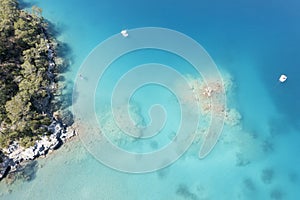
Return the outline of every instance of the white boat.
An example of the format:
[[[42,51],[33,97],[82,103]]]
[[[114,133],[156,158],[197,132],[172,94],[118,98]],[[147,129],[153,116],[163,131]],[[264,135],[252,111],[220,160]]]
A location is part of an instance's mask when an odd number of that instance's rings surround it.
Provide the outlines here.
[[[121,33],[123,36],[124,37],[128,37],[129,34],[128,34],[127,30],[122,30]]]
[[[283,74],[282,74],[279,79],[280,82],[282,83],[286,81],[287,80],[287,76]]]

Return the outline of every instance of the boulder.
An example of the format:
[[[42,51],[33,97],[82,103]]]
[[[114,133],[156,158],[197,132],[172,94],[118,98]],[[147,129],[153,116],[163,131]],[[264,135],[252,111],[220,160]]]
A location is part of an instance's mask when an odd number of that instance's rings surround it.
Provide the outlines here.
[[[14,166],[15,164],[12,159],[11,159],[0,152],[2,154],[0,155],[1,157],[2,162],[0,164],[0,180],[1,180],[6,177],[6,176],[9,172],[11,170],[11,166]]]
[[[57,149],[62,145],[62,141],[60,139],[56,139],[51,142],[50,150],[56,150]]]
[[[69,139],[77,135],[76,131],[74,130],[69,130],[68,132],[67,130],[66,137],[68,139]]]
[[[60,138],[61,134],[62,134],[63,130],[64,129],[60,123],[56,124],[54,133],[52,134],[56,136],[54,137],[58,138],[56,139]]]
[[[9,172],[11,167],[9,166],[2,166],[0,163],[0,181],[4,178],[6,177]]]

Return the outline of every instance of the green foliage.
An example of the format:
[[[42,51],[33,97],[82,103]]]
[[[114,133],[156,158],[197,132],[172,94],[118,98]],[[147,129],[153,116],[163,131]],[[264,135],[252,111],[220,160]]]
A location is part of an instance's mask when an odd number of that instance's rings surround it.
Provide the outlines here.
[[[21,138],[20,143],[20,145],[26,148],[28,148],[34,145],[34,141],[35,142],[37,138],[31,137],[26,136],[26,137]]]
[[[49,105],[51,102],[53,91],[49,86],[51,82],[47,75],[48,63],[48,52],[46,36],[44,32],[47,25],[41,16],[42,10],[34,5],[30,13],[19,9],[18,4],[16,0],[0,0],[0,146],[8,145],[11,140],[20,140],[22,146],[28,146],[32,145],[39,135],[43,134],[47,131],[46,127],[50,124],[50,107],[55,107],[55,105]]]
[[[7,114],[7,116],[10,120],[12,124],[14,124],[19,121],[25,116],[29,113],[31,104],[29,101],[29,97],[24,94],[21,92],[19,93],[18,93],[10,100],[6,102],[5,106]]]

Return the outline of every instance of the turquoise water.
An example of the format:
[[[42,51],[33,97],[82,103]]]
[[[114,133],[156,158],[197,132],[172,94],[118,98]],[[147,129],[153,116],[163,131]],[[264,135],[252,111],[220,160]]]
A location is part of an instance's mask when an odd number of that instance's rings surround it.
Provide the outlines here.
[[[19,181],[9,186],[2,182],[0,187],[1,199],[120,199],[242,199],[298,199],[300,195],[300,159],[298,155],[300,148],[300,91],[297,87],[300,83],[299,75],[300,59],[299,45],[300,41],[299,11],[300,4],[297,0],[253,1],[191,1],[187,3],[180,1],[98,1],[94,0],[80,1],[66,1],[53,0],[51,1],[30,1],[43,8],[43,15],[57,26],[62,34],[58,37],[70,45],[73,60],[70,69],[66,74],[68,80],[73,81],[82,63],[91,50],[102,41],[124,29],[152,26],[170,28],[184,33],[196,40],[206,49],[221,70],[230,73],[234,79],[234,86],[228,98],[229,106],[237,109],[243,117],[239,127],[225,127],[221,140],[209,156],[201,161],[196,156],[198,146],[193,146],[182,158],[167,168],[156,172],[145,174],[129,174],[116,171],[101,164],[88,153],[80,142],[78,138],[47,157],[38,161],[36,174],[30,182]],[[136,57],[130,55],[121,62],[130,67],[145,62],[164,62],[169,65],[175,65],[181,62],[175,58],[171,59],[157,52],[151,52],[151,56],[145,51],[137,52]],[[142,109],[147,108],[150,104],[158,102],[172,105],[176,103],[171,94],[161,92],[160,98],[144,100],[142,90],[134,96],[136,104],[143,104]],[[164,139],[172,136],[162,135],[160,139],[148,143],[141,151],[147,151],[164,145]],[[281,73],[288,74],[288,81],[284,84],[278,84],[278,78]],[[153,86],[143,91],[149,93],[161,90]],[[107,73],[116,79],[121,74]],[[101,114],[101,108],[96,106],[97,112]],[[168,122],[172,125],[176,123],[176,117],[173,122]]]

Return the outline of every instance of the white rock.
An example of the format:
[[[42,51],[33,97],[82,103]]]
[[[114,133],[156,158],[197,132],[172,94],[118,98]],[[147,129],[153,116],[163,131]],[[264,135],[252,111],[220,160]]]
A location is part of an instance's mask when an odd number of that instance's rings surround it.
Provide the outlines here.
[[[31,146],[30,148],[24,149],[26,150],[22,152],[21,155],[24,160],[33,160],[35,156],[34,150]]]
[[[67,132],[67,134],[66,138],[68,139],[73,137],[76,136],[76,131],[75,130],[71,130]]]
[[[55,63],[54,62],[50,62],[49,65],[49,67],[51,70],[55,67]]]
[[[53,140],[51,143],[50,149],[53,150],[57,149],[60,145],[60,141],[58,140]]]

